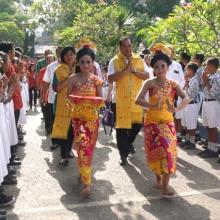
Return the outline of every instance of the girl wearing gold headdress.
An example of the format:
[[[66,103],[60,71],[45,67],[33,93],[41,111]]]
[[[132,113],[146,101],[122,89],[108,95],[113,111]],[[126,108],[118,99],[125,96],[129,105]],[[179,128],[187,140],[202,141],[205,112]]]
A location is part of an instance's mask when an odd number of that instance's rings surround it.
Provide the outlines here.
[[[156,77],[146,81],[143,87],[136,98],[136,104],[140,105],[148,109],[145,115],[144,123],[145,143],[145,149],[147,161],[150,168],[156,175],[156,186],[161,189],[161,195],[165,197],[170,197],[174,195],[174,193],[168,189],[169,183],[170,175],[176,172],[176,161],[177,157],[176,146],[176,134],[175,125],[173,117],[173,113],[179,111],[187,105],[190,101],[177,83],[173,80],[168,79],[166,76],[171,61],[168,55],[164,54],[161,50],[151,59],[151,66],[153,67]],[[182,102],[175,108],[173,107],[175,94],[179,95],[182,99]],[[149,103],[144,99],[147,92],[149,92]]]
[[[91,68],[93,65],[95,58],[95,54],[91,49],[87,48],[83,48],[78,51],[77,56],[77,61],[81,70],[72,75],[69,80],[68,91],[70,103],[73,103],[72,114],[72,123],[74,130],[74,148],[77,152],[78,158],[77,157],[81,182],[83,183],[83,188],[81,192],[81,197],[86,197],[90,195],[91,178],[93,153],[94,151],[98,135],[99,122],[98,113],[98,109],[103,100],[100,98],[102,95],[102,87],[103,81],[93,74],[91,72]]]

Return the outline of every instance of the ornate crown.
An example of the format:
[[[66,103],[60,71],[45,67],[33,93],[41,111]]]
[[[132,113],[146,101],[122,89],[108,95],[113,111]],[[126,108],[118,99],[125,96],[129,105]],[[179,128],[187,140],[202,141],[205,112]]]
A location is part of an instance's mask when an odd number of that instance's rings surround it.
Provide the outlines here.
[[[79,42],[76,44],[75,48],[78,50],[82,48],[89,48],[95,51],[97,50],[97,48],[95,44],[90,39],[86,38],[81,38]]]
[[[170,56],[172,53],[172,52],[169,48],[169,47],[162,43],[157,43],[153,45],[150,49],[151,53],[156,54],[159,52],[165,53],[166,54]]]

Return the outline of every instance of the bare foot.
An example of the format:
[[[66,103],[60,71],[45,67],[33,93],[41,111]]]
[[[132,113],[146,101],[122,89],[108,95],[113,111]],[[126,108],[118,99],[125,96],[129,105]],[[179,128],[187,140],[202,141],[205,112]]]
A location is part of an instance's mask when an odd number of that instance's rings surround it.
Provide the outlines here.
[[[90,191],[91,193],[90,186],[85,186],[83,190],[82,190],[80,194],[82,198],[86,198],[90,197]]]
[[[154,182],[154,187],[157,189],[162,189],[162,183],[160,182],[156,182],[155,184]]]
[[[174,192],[167,190],[166,191],[162,191],[161,196],[161,197],[166,198],[170,198],[174,196],[176,194]]]

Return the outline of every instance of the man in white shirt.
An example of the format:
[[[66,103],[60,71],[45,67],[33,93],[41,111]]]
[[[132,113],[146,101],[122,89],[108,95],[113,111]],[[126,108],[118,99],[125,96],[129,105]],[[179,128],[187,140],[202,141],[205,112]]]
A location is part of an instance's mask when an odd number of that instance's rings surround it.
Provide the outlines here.
[[[174,80],[183,88],[185,84],[185,82],[183,70],[181,64],[173,60],[174,54],[174,48],[171,46],[167,46],[170,50],[171,52],[170,57],[172,61],[172,63],[169,67],[169,70],[167,74],[167,78],[170,79]],[[183,111],[180,111],[175,114],[175,119],[177,135],[178,140],[180,140],[182,127],[181,124],[181,119],[183,116]],[[181,101],[178,97],[177,104]]]
[[[94,66],[96,70],[95,69],[95,74],[101,79],[103,79],[102,74],[101,68],[99,64],[99,62],[98,64],[95,60],[94,62]]]
[[[56,52],[57,60],[47,66],[47,68],[43,78],[44,83],[43,94],[43,99],[46,104],[46,113],[49,120],[47,121],[50,121],[50,132],[52,132],[53,123],[54,119],[54,111],[53,113],[55,98],[56,94],[53,89],[52,86],[54,75],[55,72],[60,63],[60,55],[63,48],[61,47],[57,47]],[[51,148],[52,150],[56,148],[58,146],[57,141],[58,140],[52,139],[52,142],[53,146],[51,146]]]
[[[127,164],[127,158],[129,153],[135,153],[134,147],[132,145],[134,141],[142,126],[142,115],[141,108],[135,109],[134,101],[134,93],[138,93],[142,85],[142,81],[148,79],[149,75],[147,66],[144,62],[140,57],[132,53],[132,44],[130,38],[122,38],[119,43],[119,52],[110,62],[108,68],[108,76],[109,82],[113,84],[112,91],[113,101],[117,102],[113,106],[113,110],[115,110],[116,128],[116,138],[120,156],[121,158],[120,165],[123,166]],[[138,117],[134,120],[132,117],[134,116]],[[125,83],[127,79],[128,79],[129,83]],[[108,94],[109,97],[111,95],[111,91]],[[118,96],[118,102],[116,101]],[[127,114],[124,114],[124,110]],[[137,111],[137,113],[133,112]]]

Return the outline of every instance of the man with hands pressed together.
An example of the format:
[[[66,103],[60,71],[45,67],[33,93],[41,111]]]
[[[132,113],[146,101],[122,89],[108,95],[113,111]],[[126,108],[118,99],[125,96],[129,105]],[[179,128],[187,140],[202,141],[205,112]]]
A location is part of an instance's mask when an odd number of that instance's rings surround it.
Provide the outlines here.
[[[149,79],[148,67],[140,57],[132,52],[132,43],[129,38],[125,37],[119,41],[119,53],[110,61],[108,69],[108,78],[110,83],[113,83],[113,87],[112,96],[115,96],[116,107],[115,111],[116,117],[116,138],[121,160],[119,164],[123,166],[127,164],[127,158],[130,153],[135,153],[134,147],[132,145],[134,141],[142,126],[143,118],[143,112],[140,106],[135,105],[135,99],[139,90],[141,89],[144,80]]]

